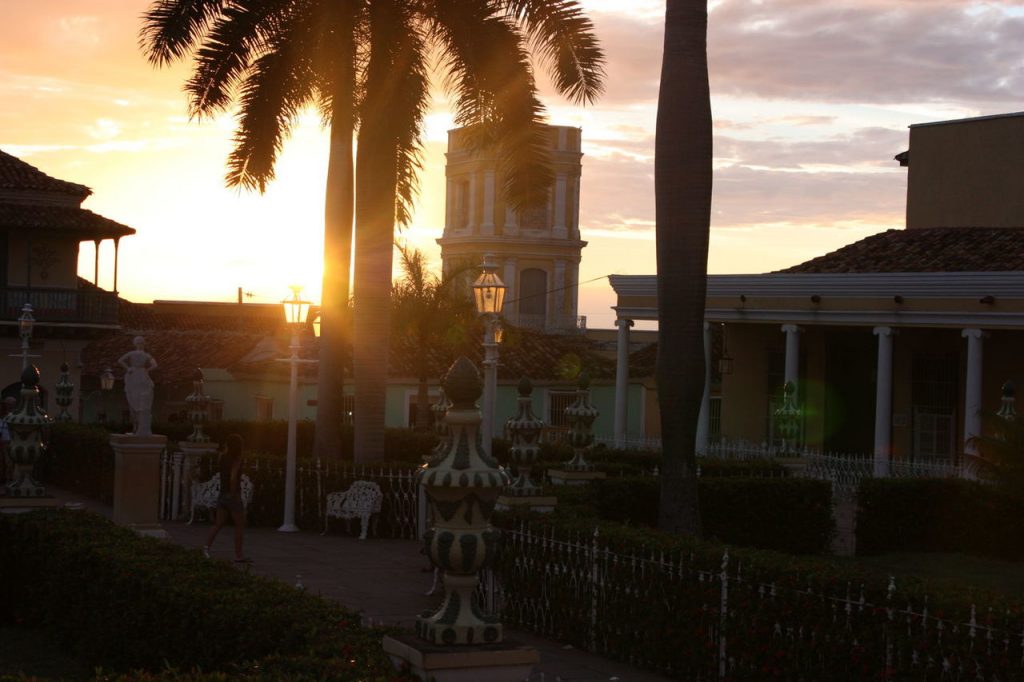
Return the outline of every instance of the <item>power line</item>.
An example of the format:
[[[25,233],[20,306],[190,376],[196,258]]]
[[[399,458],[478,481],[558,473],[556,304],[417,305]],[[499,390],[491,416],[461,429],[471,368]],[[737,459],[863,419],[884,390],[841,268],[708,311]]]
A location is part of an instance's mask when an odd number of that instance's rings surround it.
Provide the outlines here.
[[[581,282],[578,282],[572,285],[551,289],[526,296],[521,296],[517,299],[505,300],[506,304],[519,302],[519,301],[541,296],[545,296],[548,294],[575,288],[579,288],[583,284],[589,283],[608,278],[611,275],[604,275]]]

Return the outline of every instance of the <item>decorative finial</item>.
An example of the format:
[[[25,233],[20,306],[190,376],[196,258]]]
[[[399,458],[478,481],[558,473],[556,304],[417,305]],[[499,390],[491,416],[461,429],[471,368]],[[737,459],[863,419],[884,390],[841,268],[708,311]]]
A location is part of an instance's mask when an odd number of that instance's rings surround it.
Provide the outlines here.
[[[69,371],[69,367],[66,361],[64,363],[63,361],[60,367],[60,371],[65,373]]]
[[[518,391],[519,395],[524,398],[529,397],[532,393],[533,387],[531,382],[528,377],[523,376],[518,385]]]
[[[1002,386],[1002,396],[1005,398],[1015,398],[1015,389],[1014,384],[1010,381],[1006,381]]]
[[[38,386],[40,379],[40,373],[38,368],[30,364],[22,372],[21,377],[21,381],[23,389],[30,389],[35,388]]]
[[[580,390],[588,390],[591,380],[590,376],[588,371],[584,370],[580,374],[578,378],[578,386]]]
[[[200,367],[196,367],[193,373],[193,381],[197,381],[201,382],[204,381],[204,375]]]
[[[452,402],[454,409],[471,409],[482,394],[482,382],[479,372],[473,363],[466,356],[460,356],[452,365],[443,380],[443,386],[445,393]]]

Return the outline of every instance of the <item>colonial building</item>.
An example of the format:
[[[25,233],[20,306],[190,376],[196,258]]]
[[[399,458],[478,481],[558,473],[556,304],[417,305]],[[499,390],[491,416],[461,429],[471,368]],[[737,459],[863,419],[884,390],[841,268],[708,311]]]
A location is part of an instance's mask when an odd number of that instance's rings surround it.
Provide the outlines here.
[[[977,452],[974,436],[984,434],[984,413],[998,410],[1001,384],[1008,379],[1024,386],[1024,202],[1024,113],[911,126],[910,149],[895,158],[909,167],[907,228],[878,234],[781,272],[753,275],[715,275],[708,278],[705,346],[708,371],[699,447],[715,436],[761,443],[779,440],[775,419],[784,382],[793,381],[802,418],[801,441],[813,449],[873,454],[881,469],[890,458],[911,459],[950,458]],[[612,276],[619,326],[620,358],[625,357],[632,319],[657,319],[656,276]],[[626,428],[628,366],[620,361],[616,438],[625,441],[636,435],[655,436],[657,427],[637,435]],[[720,382],[710,380],[721,369]]]
[[[68,363],[71,382],[80,386],[80,353],[87,343],[119,329],[117,286],[118,247],[121,238],[134,234],[136,230],[80,207],[92,191],[86,186],[54,178],[25,162],[0,150],[0,274],[4,349],[0,351],[0,382],[5,396],[18,394],[23,359],[40,367],[44,394],[51,393],[59,376],[61,363]],[[113,292],[99,289],[99,258],[95,258],[92,284],[78,277],[79,248],[82,242],[93,242],[98,255],[101,242],[112,239],[114,251]],[[26,349],[19,333],[19,321],[28,303],[35,322]],[[77,398],[69,410],[72,415],[78,414]],[[51,400],[48,410],[55,411]]]
[[[445,230],[440,240],[443,266],[447,272],[455,265],[476,265],[489,253],[499,266],[498,273],[508,288],[504,308],[504,318],[516,325],[540,330],[561,331],[579,328],[577,293],[581,252],[587,243],[580,238],[579,207],[581,168],[581,129],[551,125],[547,129],[555,180],[546,204],[523,211],[514,209],[506,203],[500,190],[504,181],[495,153],[472,148],[464,128],[449,131],[446,171],[447,185]]]

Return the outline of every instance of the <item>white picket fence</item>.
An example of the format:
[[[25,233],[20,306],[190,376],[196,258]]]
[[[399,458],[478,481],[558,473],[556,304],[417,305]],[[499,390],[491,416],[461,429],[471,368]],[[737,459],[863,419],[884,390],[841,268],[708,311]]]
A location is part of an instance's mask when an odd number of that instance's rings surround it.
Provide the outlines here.
[[[392,538],[419,539],[425,530],[425,499],[416,479],[417,469],[381,467],[343,463],[320,462],[312,466],[299,465],[296,470],[296,512],[298,516],[313,520],[321,529],[324,523],[326,495],[345,489],[355,480],[373,481],[379,485],[384,496],[379,526],[388,529]],[[183,520],[189,517],[191,487],[193,481],[207,481],[215,471],[200,457],[165,451],[161,457],[161,488],[160,513],[163,520]],[[254,481],[255,489],[252,506],[271,507],[270,513],[276,513],[277,507],[283,508],[284,463],[282,459],[255,456],[246,458],[243,471]],[[276,490],[268,494],[265,481],[272,481]]]
[[[726,551],[718,564],[686,554],[642,549],[632,552],[612,551],[595,528],[592,534],[557,535],[554,530],[520,522],[503,530],[505,543],[501,565],[483,577],[479,594],[482,604],[507,622],[594,652],[688,680],[759,679],[758,672],[781,661],[772,656],[781,651],[787,673],[774,679],[830,679],[837,663],[859,664],[856,679],[928,679],[987,681],[1021,679],[1024,674],[1024,616],[998,604],[931,607],[927,596],[901,593],[894,579],[880,585],[817,583],[813,577],[746,569]]]

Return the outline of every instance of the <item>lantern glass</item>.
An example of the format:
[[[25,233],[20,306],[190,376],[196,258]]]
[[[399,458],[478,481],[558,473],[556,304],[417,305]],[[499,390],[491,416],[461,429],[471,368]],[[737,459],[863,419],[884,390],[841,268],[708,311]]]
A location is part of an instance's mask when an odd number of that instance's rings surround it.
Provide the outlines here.
[[[33,330],[35,320],[32,314],[33,310],[31,304],[27,303],[22,307],[22,314],[19,318],[19,333],[22,338],[31,337]]]
[[[473,288],[475,304],[478,314],[499,314],[502,310],[506,289],[504,283],[496,273],[497,267],[488,257],[480,267],[483,271],[474,283]]]
[[[313,331],[316,338],[319,338],[321,335],[321,315],[317,314],[312,323]]]
[[[115,377],[110,367],[106,367],[100,375],[100,385],[102,390],[107,391],[114,389]]]
[[[302,287],[292,286],[293,297],[282,301],[286,322],[290,325],[297,325],[305,323],[310,305],[309,301],[302,300],[299,295]]]
[[[494,332],[494,339],[496,343],[500,344],[503,342],[504,332],[504,328],[500,324],[496,326]]]

